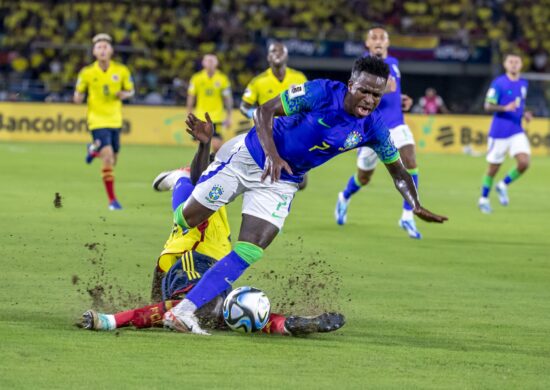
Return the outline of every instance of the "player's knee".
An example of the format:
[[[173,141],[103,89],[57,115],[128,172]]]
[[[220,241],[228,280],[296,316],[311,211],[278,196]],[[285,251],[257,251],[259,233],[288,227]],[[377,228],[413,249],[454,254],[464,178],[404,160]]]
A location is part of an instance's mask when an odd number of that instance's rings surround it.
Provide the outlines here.
[[[363,186],[367,185],[370,181],[374,171],[373,170],[367,171],[359,170],[357,176],[357,178],[360,184]]]
[[[234,251],[236,253],[247,263],[251,265],[258,261],[262,258],[263,254],[263,249],[257,245],[247,242],[242,241],[238,241],[235,246]]]
[[[517,168],[520,173],[524,173],[529,167],[529,160],[527,159],[523,159],[519,161],[518,162]]]

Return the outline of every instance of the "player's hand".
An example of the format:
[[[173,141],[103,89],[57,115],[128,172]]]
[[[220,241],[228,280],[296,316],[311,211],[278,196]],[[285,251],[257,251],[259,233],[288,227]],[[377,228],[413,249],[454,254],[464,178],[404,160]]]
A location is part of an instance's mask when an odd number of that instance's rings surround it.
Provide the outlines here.
[[[526,122],[530,122],[533,118],[533,113],[530,111],[525,111],[524,116],[524,120],[525,118]]]
[[[511,112],[516,111],[517,107],[515,101],[513,101],[504,106],[504,111],[507,112]]]
[[[278,155],[272,156],[266,156],[265,162],[264,171],[261,178],[261,182],[264,182],[269,175],[271,178],[271,183],[279,181],[283,169],[288,173],[292,175],[293,173],[288,163],[284,160]]]
[[[420,206],[413,210],[414,214],[418,217],[426,222],[430,222],[441,223],[448,220],[448,217],[444,216],[437,215],[424,208]]]
[[[208,113],[205,113],[206,122],[199,119],[192,113],[187,116],[186,123],[188,127],[187,133],[191,135],[201,143],[204,144],[208,143],[211,139],[214,131],[214,126],[212,122]]]
[[[411,108],[413,103],[413,99],[407,95],[402,94],[401,97],[402,110],[405,111],[409,111]]]

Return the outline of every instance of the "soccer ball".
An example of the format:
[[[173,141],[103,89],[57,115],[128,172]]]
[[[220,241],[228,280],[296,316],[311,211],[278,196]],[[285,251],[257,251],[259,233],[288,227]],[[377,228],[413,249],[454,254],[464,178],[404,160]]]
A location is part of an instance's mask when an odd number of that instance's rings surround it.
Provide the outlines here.
[[[267,324],[270,314],[270,303],[268,298],[264,292],[253,287],[243,286],[231,291],[225,299],[223,306],[223,316],[226,323],[232,330],[244,332],[246,333],[259,331]]]

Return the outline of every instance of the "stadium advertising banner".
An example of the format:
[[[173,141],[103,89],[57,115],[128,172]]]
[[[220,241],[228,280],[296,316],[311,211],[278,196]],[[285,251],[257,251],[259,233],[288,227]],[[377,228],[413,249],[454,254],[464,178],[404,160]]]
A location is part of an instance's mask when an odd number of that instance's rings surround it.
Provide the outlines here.
[[[426,115],[410,114],[405,116],[405,120],[414,135],[418,151],[423,152],[458,153],[485,153],[487,148],[487,134],[492,120],[491,116],[443,115]],[[537,118],[528,123],[523,123],[530,141],[533,155],[550,155],[550,120]]]
[[[89,142],[90,138],[86,124],[86,109],[85,105],[36,103],[0,103],[0,141],[65,142]],[[414,135],[419,152],[457,153],[472,152],[485,152],[487,143],[487,134],[492,118],[488,116],[437,115],[432,116],[409,114],[405,118]],[[169,145],[192,145],[193,141],[185,130],[186,110],[182,107],[157,107],[128,105],[123,108],[124,124],[122,130],[122,142],[126,144]],[[534,155],[550,155],[550,119],[535,119],[530,123],[525,125]],[[252,123],[237,110],[233,110],[233,126],[230,130],[222,132],[226,138],[248,131]]]

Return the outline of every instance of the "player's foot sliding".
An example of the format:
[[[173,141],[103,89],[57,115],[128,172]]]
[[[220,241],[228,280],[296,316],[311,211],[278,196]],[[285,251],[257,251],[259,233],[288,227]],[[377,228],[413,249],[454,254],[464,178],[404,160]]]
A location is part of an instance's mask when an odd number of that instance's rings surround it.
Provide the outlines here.
[[[193,312],[182,312],[177,316],[171,311],[167,311],[164,315],[163,319],[164,327],[178,332],[185,333],[192,333],[200,335],[204,335],[208,336],[210,334],[201,328],[197,318]]]
[[[109,205],[109,210],[113,211],[116,210],[122,210],[122,207],[119,202],[115,199],[111,201]]]
[[[82,314],[81,321],[77,325],[83,329],[105,331],[112,330],[116,329],[116,324],[113,315],[98,313],[93,310],[89,310]]]
[[[341,328],[345,325],[345,318],[342,314],[336,313],[324,313],[314,317],[289,316],[285,321],[285,329],[292,335],[304,335],[314,333],[322,333],[331,332]]]

